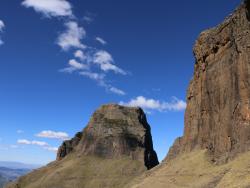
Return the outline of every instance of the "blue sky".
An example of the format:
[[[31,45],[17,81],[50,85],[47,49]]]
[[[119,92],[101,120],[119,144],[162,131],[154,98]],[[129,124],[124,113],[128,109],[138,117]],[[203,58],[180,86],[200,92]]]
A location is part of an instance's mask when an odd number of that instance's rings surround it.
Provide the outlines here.
[[[195,40],[201,31],[214,26],[219,23],[239,5],[240,0],[235,0],[230,2],[223,0],[218,1],[214,0],[206,1],[192,0],[188,1],[156,0],[138,1],[127,0],[80,0],[0,0],[0,7],[0,110],[0,160],[17,161],[28,163],[44,164],[55,159],[56,149],[61,143],[63,139],[74,136],[76,132],[82,130],[87,123],[93,111],[101,105],[109,102],[143,107],[147,113],[148,120],[151,125],[154,145],[160,159],[164,158],[175,138],[182,135],[184,123],[185,96],[189,81],[192,77],[194,64],[192,49]]]

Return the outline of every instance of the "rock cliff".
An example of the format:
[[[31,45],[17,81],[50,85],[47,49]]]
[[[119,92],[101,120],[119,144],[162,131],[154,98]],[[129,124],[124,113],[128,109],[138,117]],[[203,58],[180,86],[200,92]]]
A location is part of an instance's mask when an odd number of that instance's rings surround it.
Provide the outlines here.
[[[185,114],[185,127],[183,137],[177,138],[173,146],[170,150],[167,159],[173,158],[180,153],[192,151],[194,149],[208,149],[212,161],[217,162],[226,162],[229,158],[233,158],[238,154],[250,150],[250,0],[246,0],[242,5],[222,23],[216,27],[202,32],[198,38],[194,46],[195,64],[194,75],[190,83],[187,94],[187,108]]]
[[[156,153],[153,148],[152,138],[151,136],[150,127],[147,122],[146,117],[144,113],[141,108],[136,108],[126,107],[113,104],[115,105],[104,105],[95,112],[91,118],[91,120],[83,131],[76,134],[76,135],[72,140],[64,141],[62,145],[59,149],[57,156],[57,160],[60,160],[68,154],[73,151],[77,152],[78,154],[85,155],[94,155],[99,157],[110,158],[118,158],[123,156],[127,156],[134,160],[144,161],[146,167],[149,169],[155,166],[159,163]]]

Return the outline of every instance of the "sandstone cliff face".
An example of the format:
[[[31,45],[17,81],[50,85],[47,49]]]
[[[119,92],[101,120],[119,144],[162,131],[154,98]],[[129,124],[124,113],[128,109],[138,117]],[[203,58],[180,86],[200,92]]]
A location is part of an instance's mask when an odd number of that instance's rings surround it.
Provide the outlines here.
[[[185,114],[185,125],[184,136],[175,140],[174,146],[170,149],[167,159],[173,158],[179,153],[188,152],[194,149],[208,149],[213,161],[221,162],[225,162],[239,153],[250,150],[250,0],[246,0],[240,7],[221,24],[214,28],[208,30],[201,33],[193,48],[196,61],[195,66],[194,75],[187,92],[187,108]]]
[[[57,160],[60,160],[70,153],[75,152],[79,155],[94,155],[99,157],[108,158],[118,158],[124,156],[128,156],[133,160],[144,161],[146,167],[149,169],[155,166],[159,163],[156,153],[153,148],[152,138],[151,136],[150,127],[147,122],[146,117],[142,109],[138,108],[125,107],[118,105],[105,105],[98,109],[92,116],[90,121],[85,129],[81,132],[77,133],[75,137],[71,140],[65,141],[59,149],[57,156]]]

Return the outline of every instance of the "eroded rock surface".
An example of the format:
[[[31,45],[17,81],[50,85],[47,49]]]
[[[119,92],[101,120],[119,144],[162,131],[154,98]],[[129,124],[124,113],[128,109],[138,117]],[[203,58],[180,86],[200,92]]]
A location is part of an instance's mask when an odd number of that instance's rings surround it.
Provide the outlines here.
[[[194,149],[208,149],[213,161],[221,162],[225,162],[229,159],[234,157],[239,153],[250,150],[250,18],[250,0],[246,0],[240,7],[221,24],[214,28],[202,32],[195,44],[193,49],[196,60],[194,74],[193,78],[190,83],[187,94],[187,108],[185,114],[185,125],[184,136],[176,140],[173,146],[170,150],[167,159],[177,156],[179,153],[188,152]]]
[[[64,141],[59,150],[57,155],[57,159],[60,160],[68,154],[74,151],[80,155],[94,155],[99,157],[110,158],[118,158],[124,156],[128,156],[134,160],[144,161],[146,167],[149,169],[155,166],[159,163],[157,157],[156,153],[153,148],[152,138],[151,136],[150,127],[147,122],[146,117],[142,109],[138,108],[126,107],[118,105],[112,104],[104,105],[96,111],[94,113],[90,121],[85,129],[81,132],[77,133],[75,137],[72,140]]]

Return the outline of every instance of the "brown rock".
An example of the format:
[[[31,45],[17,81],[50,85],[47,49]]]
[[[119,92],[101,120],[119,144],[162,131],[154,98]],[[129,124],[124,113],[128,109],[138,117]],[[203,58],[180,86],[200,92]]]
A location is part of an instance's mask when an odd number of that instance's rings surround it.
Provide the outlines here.
[[[194,149],[208,149],[213,161],[224,162],[231,158],[233,158],[236,154],[250,150],[250,18],[250,0],[246,0],[240,7],[221,24],[214,28],[202,32],[195,44],[193,49],[196,60],[194,74],[189,86],[187,96],[187,108],[185,114],[185,125],[184,136],[176,140],[174,145],[170,150],[167,159],[173,158],[180,153],[188,152]]]
[[[83,131],[76,134],[76,135],[72,140],[64,141],[59,150],[57,156],[57,160],[60,160],[70,153],[75,152],[79,155],[94,155],[99,157],[110,158],[118,158],[124,156],[128,156],[134,160],[144,161],[146,167],[149,169],[155,166],[159,163],[156,153],[153,149],[152,139],[150,131],[150,127],[147,122],[146,117],[142,109],[138,108],[126,107],[112,104],[110,105],[104,105],[95,112],[91,118],[91,120]]]

